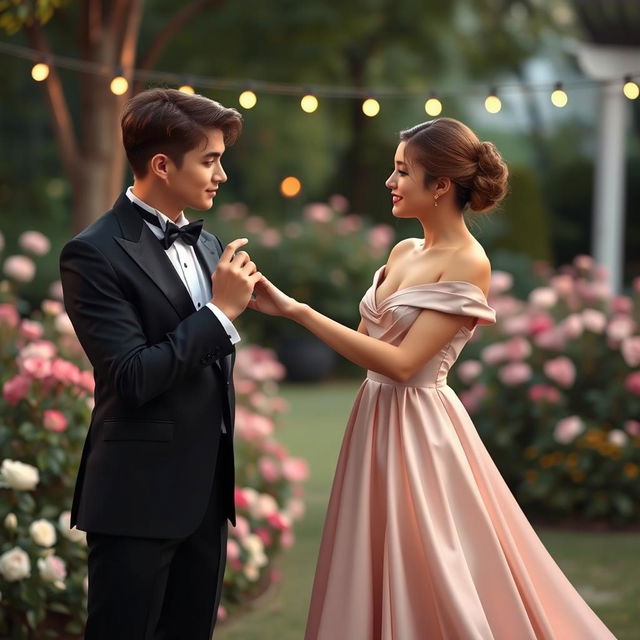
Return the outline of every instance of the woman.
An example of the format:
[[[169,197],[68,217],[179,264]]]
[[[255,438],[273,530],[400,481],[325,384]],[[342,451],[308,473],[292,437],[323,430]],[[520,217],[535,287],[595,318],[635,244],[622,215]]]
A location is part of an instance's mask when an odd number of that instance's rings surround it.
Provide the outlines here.
[[[492,142],[480,142],[471,130],[456,120],[441,117],[403,132],[395,156],[395,169],[385,184],[391,191],[394,217],[419,219],[425,237],[398,242],[374,278],[360,305],[362,321],[356,331],[343,326],[285,295],[266,279],[257,284],[253,309],[295,320],[351,361],[369,370],[350,416],[331,495],[315,578],[306,635],[306,640],[600,640],[614,638],[574,589],[539,540],[489,456],[460,401],[446,382],[447,373],[478,324],[493,324],[496,313],[486,302],[491,264],[464,222],[463,211],[485,212],[500,202],[506,193],[507,168]]]

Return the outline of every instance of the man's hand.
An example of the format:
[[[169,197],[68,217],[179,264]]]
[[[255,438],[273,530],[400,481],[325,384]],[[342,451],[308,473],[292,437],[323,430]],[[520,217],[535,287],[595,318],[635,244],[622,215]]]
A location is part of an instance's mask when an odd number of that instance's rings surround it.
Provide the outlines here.
[[[262,277],[251,260],[249,254],[244,251],[236,251],[249,242],[245,237],[230,242],[223,251],[215,271],[212,275],[212,285],[213,295],[211,301],[233,322],[245,309],[253,292],[254,286]]]

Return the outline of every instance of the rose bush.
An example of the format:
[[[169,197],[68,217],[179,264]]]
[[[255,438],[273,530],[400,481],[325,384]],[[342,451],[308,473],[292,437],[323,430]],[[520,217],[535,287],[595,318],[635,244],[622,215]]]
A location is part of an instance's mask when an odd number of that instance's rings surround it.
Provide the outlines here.
[[[0,282],[0,587],[3,615],[0,619],[0,636],[15,640],[36,637],[79,638],[86,613],[86,538],[83,532],[69,528],[71,499],[82,446],[89,422],[94,384],[92,375],[60,300],[48,298],[28,319],[20,316],[19,288],[35,275],[35,261],[28,256],[16,255],[5,260],[1,269],[8,279]],[[237,405],[236,462],[238,473],[238,525],[229,535],[229,558],[220,617],[224,618],[229,608],[257,593],[278,576],[272,565],[275,554],[293,544],[292,524],[303,515],[302,484],[308,472],[305,461],[290,457],[274,436],[275,426],[286,405],[278,395],[277,382],[284,372],[271,351],[247,346],[238,350],[235,380],[238,391]],[[49,250],[48,239],[37,232],[28,232],[19,238],[19,246],[37,257]],[[56,282],[49,290],[59,297],[60,288]],[[0,251],[4,244],[0,233]]]
[[[492,457],[518,499],[529,513],[560,518],[599,520],[614,524],[640,522],[640,361],[640,281],[634,281],[632,296],[613,296],[607,287],[604,271],[587,256],[578,256],[573,263],[556,271],[539,266],[540,285],[524,300],[511,295],[511,276],[501,272],[494,273],[489,302],[497,311],[498,323],[475,334],[451,376],[451,384],[456,387]]]

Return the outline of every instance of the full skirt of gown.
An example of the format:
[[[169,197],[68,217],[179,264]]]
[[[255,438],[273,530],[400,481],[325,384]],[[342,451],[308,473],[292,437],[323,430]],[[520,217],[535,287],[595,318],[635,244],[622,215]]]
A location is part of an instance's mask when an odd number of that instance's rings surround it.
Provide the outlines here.
[[[563,574],[534,531],[495,466],[460,400],[446,382],[447,372],[473,333],[464,327],[419,373],[403,384],[370,371],[359,391],[347,426],[331,494],[316,571],[305,638],[311,640],[612,640],[613,636]],[[478,324],[491,324],[496,317],[480,289],[466,282],[444,281],[401,289],[377,305],[375,297],[382,266],[359,306],[370,336],[398,345],[423,308],[474,317]]]

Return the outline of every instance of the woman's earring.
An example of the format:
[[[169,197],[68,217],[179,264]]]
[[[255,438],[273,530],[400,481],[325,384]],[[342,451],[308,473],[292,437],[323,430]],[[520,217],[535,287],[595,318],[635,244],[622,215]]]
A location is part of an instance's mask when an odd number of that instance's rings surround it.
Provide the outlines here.
[[[434,195],[434,206],[437,207],[438,205],[438,199],[439,195],[440,194],[436,193]]]

